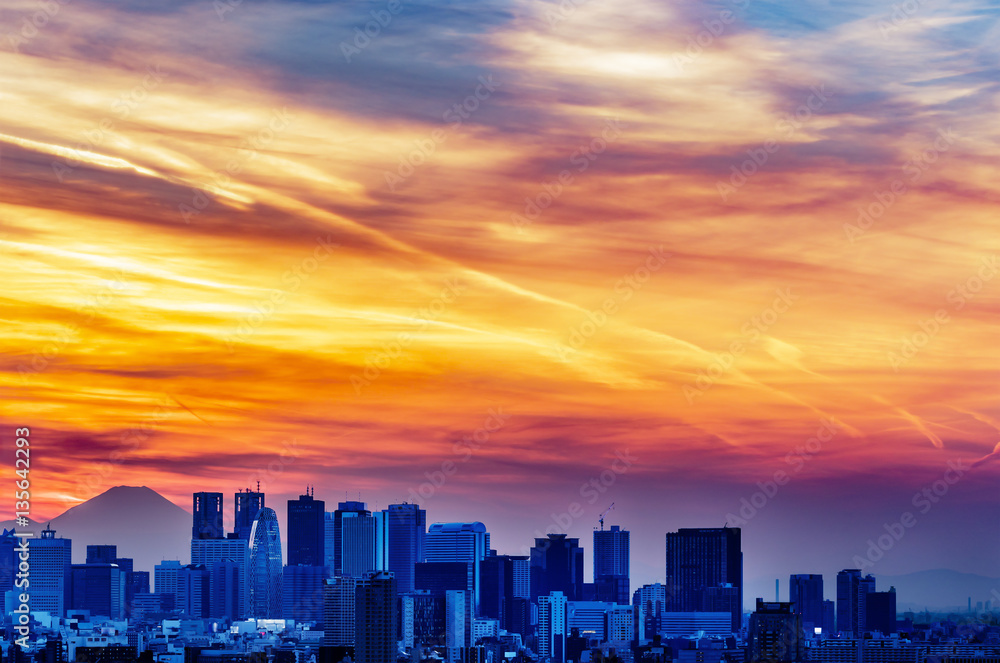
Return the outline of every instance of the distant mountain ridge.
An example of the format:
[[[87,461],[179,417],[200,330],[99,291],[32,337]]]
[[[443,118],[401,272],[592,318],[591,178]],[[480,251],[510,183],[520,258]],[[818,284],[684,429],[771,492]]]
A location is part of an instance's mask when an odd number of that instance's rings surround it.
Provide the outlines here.
[[[876,576],[878,591],[886,591],[893,585],[897,592],[897,608],[898,612],[932,610],[953,610],[966,611],[970,597],[974,610],[977,602],[991,601],[994,607],[1000,607],[1000,579],[975,574],[958,572],[950,569],[934,569],[896,576]]]
[[[153,572],[154,566],[164,559],[175,559],[187,564],[190,555],[191,515],[147,486],[117,486],[71,508],[48,522],[57,537],[72,539],[73,563],[85,562],[87,545],[106,544],[118,545],[118,556],[134,558],[134,570]],[[15,528],[14,520],[0,523],[0,527],[33,532],[36,538],[46,526],[46,522],[31,522],[28,528]]]

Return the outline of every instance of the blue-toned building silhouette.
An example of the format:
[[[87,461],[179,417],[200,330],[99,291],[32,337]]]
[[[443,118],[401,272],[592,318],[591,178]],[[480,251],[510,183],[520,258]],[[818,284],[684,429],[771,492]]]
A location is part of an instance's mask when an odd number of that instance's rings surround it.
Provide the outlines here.
[[[355,663],[395,663],[397,654],[398,616],[396,583],[393,574],[383,571],[366,573],[363,578],[357,581],[355,600]]]
[[[741,546],[741,530],[737,527],[680,529],[666,534],[666,586],[672,588],[670,611],[681,612],[716,611],[724,607],[732,614],[732,631],[738,631],[742,624],[743,586],[743,560]]]
[[[265,493],[258,491],[252,491],[248,488],[234,494],[234,536],[238,538],[249,541],[253,523],[261,509],[265,507]]]
[[[593,574],[596,600],[616,603],[622,605],[629,605],[631,596],[630,585],[630,531],[621,530],[619,526],[611,526],[610,530],[594,530],[593,535],[593,549],[594,561]]]
[[[122,619],[125,615],[125,575],[115,563],[96,563],[71,565],[71,609],[89,610],[92,615],[104,616],[113,619]]]
[[[313,494],[308,491],[296,500],[287,500],[287,559],[289,567],[301,565],[319,567],[324,566],[324,513],[325,503],[321,500],[315,500]]]
[[[254,618],[280,618],[282,609],[282,561],[280,535],[277,518],[273,508],[263,507],[255,520],[251,531],[249,576],[250,616]]]
[[[321,623],[323,619],[323,600],[324,582],[329,576],[327,566],[284,566],[282,577],[282,597],[283,603],[282,618],[293,619],[297,622],[312,622]]]
[[[802,617],[802,625],[807,633],[812,633],[815,628],[824,629],[824,615],[823,576],[819,574],[794,574],[790,576],[789,593],[789,599],[793,606],[793,610]]]
[[[531,574],[531,598],[535,601],[554,592],[561,592],[566,600],[577,601],[584,599],[584,550],[579,544],[579,539],[569,537],[565,534],[549,534],[544,538],[536,538],[534,546],[530,550],[529,558]]]
[[[473,597],[474,614],[478,614],[480,595],[479,561],[485,558],[490,550],[489,535],[484,524],[480,522],[471,523],[436,523],[431,525],[427,534],[425,556],[426,562],[460,562],[466,565],[467,573],[466,589],[472,593]]]
[[[63,617],[70,606],[72,574],[71,570],[72,540],[54,537],[56,532],[48,526],[41,532],[41,538],[28,540],[30,563],[30,585],[27,592],[30,597],[31,612],[46,612],[54,616]]]
[[[334,513],[333,526],[334,551],[333,558],[334,565],[333,575],[360,578],[371,571],[384,569],[386,562],[386,545],[387,539],[383,512],[370,512],[364,502],[347,501],[339,503],[338,508]]]
[[[837,602],[836,609],[837,631],[845,635],[861,636],[865,630],[866,624],[867,594],[875,591],[875,579],[872,575],[863,576],[860,569],[844,569],[837,574]]]
[[[224,538],[223,517],[223,494],[216,492],[198,492],[193,494],[193,508],[192,539],[219,539]]]
[[[425,560],[426,521],[426,511],[414,503],[390,504],[385,511],[387,542],[387,569],[395,575],[399,594],[410,592],[414,589],[414,566]]]

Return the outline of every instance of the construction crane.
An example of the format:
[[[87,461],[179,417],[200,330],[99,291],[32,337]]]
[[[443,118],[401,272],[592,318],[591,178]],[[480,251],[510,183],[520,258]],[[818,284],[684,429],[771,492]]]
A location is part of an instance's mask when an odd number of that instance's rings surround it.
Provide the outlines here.
[[[615,505],[613,501],[610,506],[599,516],[600,530],[604,532],[604,519],[605,515],[611,511]]]

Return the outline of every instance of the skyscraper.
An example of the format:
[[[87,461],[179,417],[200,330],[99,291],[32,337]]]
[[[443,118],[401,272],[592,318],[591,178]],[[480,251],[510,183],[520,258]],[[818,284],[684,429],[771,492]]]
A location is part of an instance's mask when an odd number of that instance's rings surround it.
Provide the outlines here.
[[[893,586],[888,591],[884,592],[871,591],[866,594],[866,619],[865,630],[878,632],[887,636],[897,632],[896,614],[896,592]]]
[[[802,626],[810,635],[815,628],[823,628],[824,613],[823,600],[823,576],[819,574],[794,574],[790,576],[789,593],[789,598],[795,612],[802,616]]]
[[[188,616],[195,619],[208,618],[210,611],[210,571],[205,565],[197,564],[183,566],[177,573],[177,587],[175,607]]]
[[[859,583],[858,602],[858,615],[857,619],[859,636],[869,629],[868,606],[868,596],[876,591],[876,582],[875,577],[869,574],[861,578]]]
[[[249,580],[250,552],[249,541],[237,538],[224,539],[193,539],[191,543],[191,564],[202,564],[210,571],[210,612],[212,617],[230,616],[233,590],[238,591],[237,614],[231,618],[242,619],[247,616],[250,603],[249,590]],[[237,569],[237,581],[234,588],[230,574],[231,570],[217,570],[216,565],[223,562],[235,564]]]
[[[71,609],[87,610],[93,615],[105,616],[111,619],[122,619],[125,615],[125,577],[118,565],[111,563],[86,563],[71,566],[72,585],[71,598]]]
[[[611,530],[597,530],[593,531],[594,559],[593,577],[598,601],[608,601],[628,606],[630,600],[629,564],[630,556],[630,533],[625,530],[620,530],[619,526],[611,526]]]
[[[512,598],[513,572],[512,563],[509,556],[493,555],[487,557],[479,562],[480,590],[480,617],[500,620],[502,627],[505,602]]]
[[[473,593],[473,614],[479,614],[480,590],[479,561],[485,558],[489,550],[489,535],[483,522],[471,523],[436,523],[431,525],[427,533],[426,540],[425,558],[427,562],[464,562],[467,566],[467,589]]]
[[[246,576],[248,565],[249,548],[244,548],[244,560],[222,559],[215,561],[209,569],[209,590],[210,594],[209,605],[209,616],[213,618],[223,618],[233,620],[241,619],[245,612],[245,608],[248,592],[246,585]]]
[[[548,658],[555,663],[564,663],[566,659],[567,605],[567,598],[562,592],[556,591],[538,598],[538,625],[537,629],[538,643],[538,656],[543,659]]]
[[[273,509],[264,506],[258,514],[251,529],[249,578],[250,596],[250,616],[257,618],[280,618],[282,607],[282,561],[280,537],[277,518]]]
[[[858,637],[863,633],[866,627],[866,608],[868,592],[875,592],[875,579],[872,575],[862,576],[860,569],[845,569],[837,574],[837,608],[836,612],[837,630],[843,634]]]
[[[531,596],[536,600],[553,592],[561,592],[568,600],[575,601],[583,599],[584,550],[580,547],[578,538],[570,538],[565,534],[548,534],[546,538],[535,538],[535,545],[531,548],[529,557],[531,569]]]
[[[633,593],[633,604],[638,610],[638,620],[641,626],[643,633],[651,635],[660,632],[662,624],[662,615],[668,610],[666,586],[658,583],[643,585]]]
[[[179,561],[175,560],[165,560],[154,567],[154,589],[157,594],[170,596],[172,605],[178,605],[177,601],[179,582],[179,575],[183,567]]]
[[[333,575],[347,575],[357,578],[363,577],[367,572],[375,570],[384,570],[386,559],[386,541],[385,521],[383,512],[371,513],[363,502],[349,501],[339,503],[338,510],[334,512],[334,564]]]
[[[265,505],[265,494],[259,491],[259,483],[257,491],[252,491],[248,488],[234,494],[234,524],[234,533],[236,537],[245,540],[249,540],[253,523],[260,511]]]
[[[335,512],[324,512],[324,565],[330,570],[331,574],[335,573],[337,568],[335,550],[337,549],[338,535],[336,531],[337,520]]]
[[[390,572],[379,571],[369,573],[357,582],[355,613],[355,663],[395,663],[397,644],[397,624],[398,620],[396,584],[394,576]]]
[[[192,539],[219,539],[224,538],[223,517],[223,493],[211,492],[198,492],[193,494],[193,514]]]
[[[284,566],[282,577],[282,597],[283,603],[282,618],[293,619],[298,622],[316,622],[321,623],[323,619],[323,583],[328,576],[327,567],[299,565],[297,566]]]
[[[323,645],[328,646],[354,646],[355,642],[356,620],[355,621],[357,579],[349,577],[338,577],[324,581],[323,638]]]
[[[758,598],[755,612],[750,615],[749,632],[747,653],[750,663],[793,663],[802,661],[804,656],[801,615],[794,611],[791,603],[779,602],[766,602]]]
[[[743,571],[740,528],[712,528],[684,529],[666,534],[666,585],[671,591],[671,611],[690,612],[702,610],[707,600],[717,604],[721,600],[726,600],[731,609],[733,631],[739,631],[742,622],[743,586]],[[720,588],[709,593],[710,588]]]
[[[341,536],[342,554],[342,574],[360,578],[370,571],[384,570],[386,555],[385,545],[386,541],[383,513],[379,512],[370,513],[366,512],[363,514],[359,513],[352,517],[345,517],[342,522]]]
[[[396,576],[398,590],[400,594],[411,592],[414,588],[414,564],[424,561],[426,532],[426,511],[415,504],[405,503],[389,505],[385,512],[387,536],[387,569]]]
[[[71,569],[72,543],[70,539],[56,538],[54,531],[48,526],[41,532],[41,538],[28,540],[30,563],[30,585],[27,591],[30,597],[31,612],[46,612],[57,617],[63,617],[69,604],[71,588]]]
[[[440,642],[442,633],[446,631],[444,615],[445,611],[445,598],[425,591],[416,590],[412,592],[400,595],[400,623],[401,631],[399,635],[405,648],[411,648],[418,644],[432,642]]]
[[[125,588],[125,600],[124,617],[131,617],[131,606],[134,600],[136,586],[142,587],[141,581],[136,581],[136,573],[134,570],[134,560],[131,558],[127,558],[115,556],[112,561],[121,570]],[[148,593],[148,572],[146,572],[145,586]],[[115,555],[117,555],[116,547],[112,546]]]
[[[450,590],[445,593],[445,631],[446,663],[462,663],[464,649],[472,644],[472,617],[471,592],[463,590]]]
[[[325,503],[321,500],[315,500],[312,494],[308,492],[295,500],[287,500],[287,515],[288,539],[287,557],[289,566],[302,565],[320,567],[324,566],[324,511]]]

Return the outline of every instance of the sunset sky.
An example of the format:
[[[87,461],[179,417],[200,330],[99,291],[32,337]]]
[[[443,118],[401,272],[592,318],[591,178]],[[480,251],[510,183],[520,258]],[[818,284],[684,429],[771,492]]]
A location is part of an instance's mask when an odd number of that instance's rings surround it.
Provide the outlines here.
[[[115,485],[147,485],[189,510],[192,490],[236,491],[258,480],[283,520],[283,501],[313,484],[330,507],[345,494],[384,508],[450,472],[440,488],[423,487],[428,522],[482,520],[500,552],[518,554],[538,531],[570,531],[588,547],[600,511],[616,503],[607,521],[633,530],[633,585],[663,580],[663,532],[686,526],[719,526],[779,470],[791,477],[743,526],[747,577],[839,571],[908,510],[918,522],[871,570],[875,575],[944,567],[1000,576],[1000,464],[990,455],[1000,442],[998,166],[1000,162],[1000,3],[984,1],[826,2],[594,0],[539,2],[378,0],[371,2],[7,0],[0,12],[0,255],[4,268],[0,336],[4,430],[32,427],[32,517],[48,518]],[[956,462],[967,468],[977,461],[925,514],[911,501]],[[836,432],[804,449],[826,420]]]

